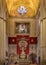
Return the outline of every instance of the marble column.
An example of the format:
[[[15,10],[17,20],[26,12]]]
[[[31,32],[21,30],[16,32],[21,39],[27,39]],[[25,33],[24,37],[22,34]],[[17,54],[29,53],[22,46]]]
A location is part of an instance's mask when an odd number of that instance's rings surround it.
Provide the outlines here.
[[[6,53],[6,6],[5,8],[6,4],[5,6],[5,0],[1,0],[0,3],[0,59],[1,61],[5,59]]]

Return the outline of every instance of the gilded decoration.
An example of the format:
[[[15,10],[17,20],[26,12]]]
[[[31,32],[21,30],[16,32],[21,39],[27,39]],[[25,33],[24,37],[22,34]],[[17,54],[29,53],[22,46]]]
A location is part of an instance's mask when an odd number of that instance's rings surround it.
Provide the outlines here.
[[[30,17],[35,16],[38,10],[39,5],[40,1],[38,0],[6,0],[7,6],[8,11],[10,16],[21,17]],[[22,11],[20,11],[24,13],[20,14],[20,12],[18,12],[18,8],[20,7],[22,6],[27,9],[23,12],[24,9],[22,7]],[[26,12],[26,13],[25,14],[25,12]],[[22,14],[23,14],[23,15],[22,16]]]
[[[24,50],[25,50],[28,45],[27,40],[26,42],[25,38],[22,38],[19,42],[19,46],[21,51],[22,49],[20,56],[21,59],[25,59],[26,55]]]
[[[26,38],[22,38],[20,42],[19,40],[19,45],[20,49],[24,48],[22,49],[25,50],[28,44],[26,40],[24,39]]]

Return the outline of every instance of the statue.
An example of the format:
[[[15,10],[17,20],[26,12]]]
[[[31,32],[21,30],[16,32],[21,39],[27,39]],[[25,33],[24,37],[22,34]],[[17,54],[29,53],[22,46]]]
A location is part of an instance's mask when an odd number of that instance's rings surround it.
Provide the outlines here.
[[[24,48],[22,48],[22,53],[21,51],[20,57],[21,59],[25,59],[26,55],[24,51]]]
[[[28,44],[26,40],[25,40],[23,37],[19,43],[19,46],[21,51],[20,56],[21,59],[25,59],[26,57],[25,50]]]

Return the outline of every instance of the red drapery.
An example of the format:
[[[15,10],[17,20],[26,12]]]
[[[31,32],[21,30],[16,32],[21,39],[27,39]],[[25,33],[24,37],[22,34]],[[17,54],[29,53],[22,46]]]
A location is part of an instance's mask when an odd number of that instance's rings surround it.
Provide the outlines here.
[[[24,35],[19,35],[15,37],[8,37],[8,44],[17,44],[17,54],[20,54],[21,52],[20,48],[18,44],[21,39],[21,38],[25,38],[28,44],[26,49],[25,52],[27,55],[29,52],[29,44],[37,44],[37,37],[29,37],[28,35],[24,36],[26,35],[22,36]]]
[[[29,45],[30,39],[29,41],[29,36],[24,36],[18,35],[16,38],[17,45],[18,45],[17,50],[17,54],[20,54],[21,52],[20,48],[18,44],[20,40],[23,38],[25,38],[25,40],[26,40],[28,44],[25,50],[25,53],[28,54],[29,52]]]

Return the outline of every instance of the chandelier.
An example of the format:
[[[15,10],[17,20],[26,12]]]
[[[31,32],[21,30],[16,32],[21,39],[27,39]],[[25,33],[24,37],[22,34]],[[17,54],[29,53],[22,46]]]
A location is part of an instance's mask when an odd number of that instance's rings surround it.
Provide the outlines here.
[[[6,1],[8,12],[10,16],[21,17],[21,16],[26,17],[32,17],[37,15],[35,14],[37,14],[40,2],[40,0],[6,0]]]

